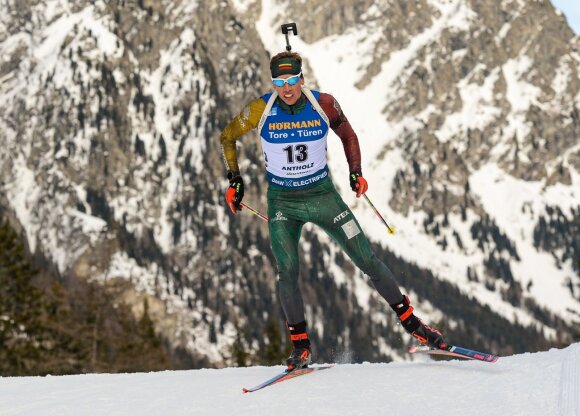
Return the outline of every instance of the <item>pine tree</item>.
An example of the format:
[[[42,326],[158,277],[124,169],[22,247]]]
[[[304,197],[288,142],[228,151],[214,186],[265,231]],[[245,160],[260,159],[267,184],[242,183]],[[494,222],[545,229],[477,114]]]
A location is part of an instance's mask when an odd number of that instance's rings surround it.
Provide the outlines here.
[[[282,334],[279,326],[276,320],[272,318],[269,318],[266,325],[265,334],[265,344],[258,353],[258,359],[260,364],[269,365],[273,365],[280,364],[285,353],[289,353],[287,346],[282,344]]]
[[[24,245],[16,233],[7,222],[2,220],[0,224],[0,374],[19,375],[27,374],[32,362],[39,357],[39,317],[41,306],[41,292],[32,284],[32,280],[36,273],[27,257]]]
[[[238,367],[246,367],[249,356],[245,349],[242,336],[242,331],[239,326],[236,325],[236,337],[234,342],[231,348],[232,355],[232,359]]]
[[[144,299],[142,316],[136,319],[129,307],[121,301],[122,295],[130,287],[128,282],[113,279],[105,284],[74,279],[60,281],[49,273],[35,270],[23,242],[7,222],[0,221],[0,376],[60,374],[75,374],[91,372],[105,372],[156,371],[174,367],[159,336],[155,332],[154,325],[149,314],[149,303]]]

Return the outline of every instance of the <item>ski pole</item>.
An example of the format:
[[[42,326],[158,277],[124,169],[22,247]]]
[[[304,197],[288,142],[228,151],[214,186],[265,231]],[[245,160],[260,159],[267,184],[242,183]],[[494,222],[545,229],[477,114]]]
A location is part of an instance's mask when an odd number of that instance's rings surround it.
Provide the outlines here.
[[[270,221],[269,220],[269,218],[261,213],[255,209],[243,203],[240,203],[240,204],[243,208],[247,208],[251,213],[259,217],[266,222]]]
[[[374,205],[367,196],[366,194],[363,194],[366,200],[372,208],[377,216],[378,216],[385,225],[387,227],[388,231],[389,234],[393,234],[395,233],[395,229],[389,226],[388,224],[379,212]]]

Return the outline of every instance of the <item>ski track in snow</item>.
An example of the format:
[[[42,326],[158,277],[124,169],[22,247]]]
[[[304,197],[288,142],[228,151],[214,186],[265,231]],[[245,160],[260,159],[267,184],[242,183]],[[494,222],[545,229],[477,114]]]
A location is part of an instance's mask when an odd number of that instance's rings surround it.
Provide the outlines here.
[[[561,387],[559,403],[560,405],[560,416],[575,415],[580,415],[580,349],[575,347],[571,352],[562,362],[561,373]]]
[[[472,361],[434,362],[425,357],[411,363],[365,364],[342,364],[328,370],[289,380],[254,393],[242,394],[242,388],[258,384],[283,370],[282,366],[270,367],[236,368],[111,375],[84,375],[53,377],[0,378],[0,414],[4,416],[51,415],[67,416],[100,415],[169,415],[173,416],[186,415],[286,415],[290,413],[318,415],[400,415],[425,414],[473,416],[494,415],[551,415],[574,416],[579,414],[580,342],[561,350],[553,349],[547,352],[504,357],[494,364]]]

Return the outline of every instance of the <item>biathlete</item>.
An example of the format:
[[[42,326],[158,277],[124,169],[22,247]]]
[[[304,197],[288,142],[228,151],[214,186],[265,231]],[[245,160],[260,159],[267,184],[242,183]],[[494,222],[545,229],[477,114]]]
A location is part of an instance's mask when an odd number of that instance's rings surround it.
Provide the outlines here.
[[[293,347],[291,355],[285,360],[289,370],[305,367],[311,362],[311,345],[308,335],[303,301],[298,282],[299,272],[299,241],[303,225],[309,221],[320,227],[337,242],[359,269],[369,276],[374,287],[396,313],[406,331],[422,343],[435,348],[446,348],[441,332],[428,326],[415,316],[408,297],[402,294],[390,269],[375,256],[368,241],[355,217],[338,193],[328,175],[327,158],[327,138],[330,127],[342,141],[350,172],[349,178],[351,187],[358,198],[367,191],[368,185],[361,172],[361,156],[358,138],[334,96],[305,88],[302,70],[302,59],[298,53],[287,51],[278,54],[271,59],[270,68],[274,91],[252,101],[224,129],[220,138],[230,183],[225,198],[233,214],[239,212],[244,194],[244,183],[238,166],[236,141],[250,130],[257,129],[260,136],[268,184],[267,198],[271,247],[277,264],[279,295]]]

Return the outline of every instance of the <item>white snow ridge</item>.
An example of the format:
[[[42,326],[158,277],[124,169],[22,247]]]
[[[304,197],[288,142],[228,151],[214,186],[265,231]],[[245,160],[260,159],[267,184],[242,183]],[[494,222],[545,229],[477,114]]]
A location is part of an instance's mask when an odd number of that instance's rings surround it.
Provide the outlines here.
[[[148,374],[84,375],[47,377],[0,378],[0,414],[4,416],[45,415],[73,416],[88,415],[165,415],[169,416],[188,415],[286,415],[290,414],[321,415],[405,415],[420,414],[484,416],[493,415],[549,415],[576,416],[580,414],[580,342],[563,349],[501,358],[497,363],[449,361],[432,361],[425,357],[410,363],[369,364],[342,364],[328,370],[285,381],[250,394],[243,394],[242,389],[259,383],[281,371],[283,367],[261,367],[168,371]]]

